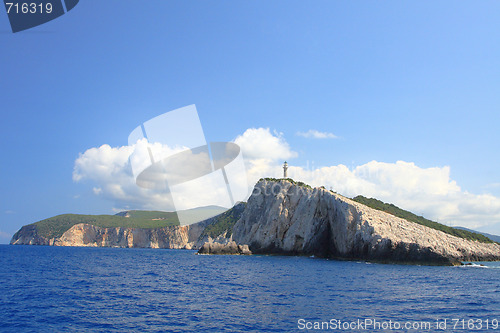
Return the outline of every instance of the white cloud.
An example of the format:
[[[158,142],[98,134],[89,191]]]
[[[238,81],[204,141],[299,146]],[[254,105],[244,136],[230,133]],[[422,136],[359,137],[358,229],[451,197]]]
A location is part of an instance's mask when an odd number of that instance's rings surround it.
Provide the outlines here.
[[[319,168],[311,170],[307,168],[295,166],[291,162],[288,172],[289,176],[314,186],[324,186],[348,197],[353,197],[360,194],[394,204],[417,214],[450,225],[459,225],[471,228],[492,225],[500,221],[500,198],[490,195],[478,195],[463,191],[460,187],[450,176],[450,166],[422,168],[411,162],[399,161],[395,163],[388,163],[372,161],[351,169],[342,164],[333,166]],[[253,185],[260,177],[281,177],[283,172],[282,165],[283,161],[291,155],[296,156],[284,139],[282,135],[274,135],[267,129],[249,129],[241,136],[237,143],[241,142],[243,152],[251,149],[251,154],[246,154],[246,163],[249,182]],[[280,152],[286,152],[290,154],[270,154],[266,147],[270,147],[269,141],[274,143],[273,151]]]
[[[210,172],[210,162],[208,152],[189,150],[182,148],[171,149],[158,143],[149,145],[144,140],[140,140],[132,146],[112,147],[106,145],[96,148],[92,148],[79,155],[74,164],[73,181],[78,182],[87,181],[93,183],[92,190],[94,194],[113,201],[113,207],[131,207],[131,209],[149,209],[170,211],[187,209],[211,205],[215,205],[230,208],[231,202],[221,171],[199,178],[203,163],[208,162],[207,174]],[[151,163],[150,155],[147,151],[151,151],[155,161],[165,161],[157,156],[168,157],[180,151],[184,152],[169,161],[168,168],[172,173],[165,175],[164,164],[158,163],[159,167],[152,172],[147,172],[140,183],[138,177]],[[165,180],[169,181],[170,187],[166,187]],[[244,186],[241,192],[245,193],[246,184],[240,186]],[[285,156],[286,152],[282,152],[277,156]],[[232,189],[239,188],[234,183]],[[131,163],[135,166],[133,173]],[[240,196],[234,200],[241,200]]]
[[[136,144],[130,146],[112,147],[106,144],[96,148],[91,148],[80,154],[74,163],[73,178],[74,182],[82,182],[87,181],[93,183],[92,192],[97,195],[112,201],[115,207],[131,207],[127,209],[175,210],[171,194],[164,189],[145,189],[136,185],[130,162],[133,163],[136,175],[145,168],[149,162],[149,155],[144,146],[147,142],[139,140]],[[252,176],[251,185],[255,184],[261,174],[270,174],[277,165],[286,159],[296,157],[297,153],[292,151],[281,133],[273,132],[266,128],[253,128],[247,130],[235,139],[246,159],[246,164],[251,166]],[[158,143],[148,146],[154,156],[168,156],[184,148],[172,149]],[[198,199],[202,202],[207,202],[209,198],[213,198],[215,192],[220,190],[214,184],[211,191],[198,191],[200,194]]]
[[[284,161],[298,156],[298,154],[292,150],[284,138],[283,134],[275,131],[272,134],[269,128],[250,128],[236,138],[234,142],[239,145],[244,156],[250,190],[250,193],[254,185],[260,178],[269,176],[276,177],[282,174],[282,165]]]
[[[237,137],[234,142],[239,145],[242,150],[244,157],[251,160],[255,159],[273,161],[280,160],[284,160],[297,157],[297,153],[291,150],[288,143],[285,140],[282,133],[275,132],[272,134],[268,128],[251,128],[246,130],[243,134]]]
[[[289,161],[289,176],[314,186],[324,186],[346,196],[352,197],[359,194],[391,203],[420,215],[447,224],[475,228],[492,226],[500,221],[500,198],[489,194],[478,195],[462,190],[455,180],[450,178],[450,166],[422,168],[411,162],[398,161],[394,163],[388,163],[373,161],[351,168],[341,164],[312,170],[294,165]],[[108,144],[97,148],[92,148],[81,154],[75,162],[73,177],[75,181],[92,181],[95,185],[93,190],[95,194],[113,201],[115,207],[126,207],[130,209],[146,209],[173,210],[174,206],[169,193],[141,188],[136,185],[129,162],[129,156],[135,147],[127,146],[111,148]],[[249,184],[251,188],[260,177],[282,177],[282,162],[297,156],[286,141],[282,133],[272,132],[267,128],[250,128],[234,140],[241,148],[244,155]]]
[[[333,139],[338,138],[337,136],[332,133],[326,132],[321,132],[317,130],[312,130],[312,129],[306,132],[300,132],[300,131],[296,133],[297,136],[301,136],[306,138],[323,139]]]
[[[95,180],[99,180],[107,178],[115,178],[118,176],[131,175],[130,170],[125,170],[125,166],[127,166],[129,157],[133,151],[133,146],[125,146],[113,148],[106,144],[105,144],[97,148],[91,148],[79,155],[79,156],[75,162],[73,174],[73,180],[77,182],[83,179],[88,178]]]
[[[457,225],[472,228],[490,225],[500,222],[500,198],[490,195],[476,195],[462,190],[455,181],[450,178],[450,166],[426,168],[421,168],[410,162],[398,161],[394,163],[387,163],[373,161],[350,169],[343,165],[319,168],[314,170],[291,166],[289,170],[290,177],[301,180],[314,186],[324,186],[350,198],[359,194],[369,197],[373,197],[386,202],[392,203],[402,208],[449,225]]]
[[[172,210],[173,206],[171,196],[167,193],[146,189],[137,186],[135,182],[129,161],[130,156],[134,150],[134,146],[111,147],[106,144],[96,148],[91,148],[81,154],[75,161],[73,173],[73,180],[76,182],[89,181],[97,185],[92,188],[95,195],[99,195],[114,202],[119,206],[125,206],[129,205],[136,209],[149,209]]]

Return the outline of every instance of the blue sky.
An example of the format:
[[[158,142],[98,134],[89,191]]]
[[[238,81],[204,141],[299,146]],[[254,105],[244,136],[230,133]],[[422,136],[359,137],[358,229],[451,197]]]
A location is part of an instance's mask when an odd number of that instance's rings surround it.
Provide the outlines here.
[[[111,213],[119,207],[141,208],[109,196],[96,195],[93,189],[103,187],[98,178],[75,182],[73,175],[76,160],[89,149],[107,144],[113,147],[126,146],[129,133],[141,123],[167,111],[196,103],[207,141],[251,140],[253,133],[274,140],[288,152],[271,152],[269,163],[275,167],[287,156],[298,177],[307,168],[347,166],[346,177],[369,182],[352,187],[338,185],[347,196],[358,190],[370,195],[379,188],[381,198],[452,225],[459,224],[477,227],[482,230],[500,233],[500,176],[499,172],[500,68],[500,3],[496,1],[469,2],[431,1],[187,1],[82,0],[71,12],[42,26],[12,35],[6,13],[0,13],[0,71],[2,174],[0,201],[0,243],[8,242],[12,234],[23,225],[62,213]],[[456,202],[455,213],[445,213],[423,201],[433,184],[429,179],[438,172],[446,187],[438,195],[444,206]],[[403,177],[419,179],[411,190],[400,190],[398,180],[388,184],[385,172],[398,169]],[[340,169],[333,168],[318,178],[304,174],[305,180],[322,182],[334,188],[340,180]],[[311,130],[334,134],[337,138],[316,139],[296,135]],[[362,175],[367,169],[378,172],[377,180]],[[454,224],[457,213],[470,218]],[[270,129],[268,133],[246,131],[259,128]],[[484,200],[488,203],[480,215],[478,207]],[[335,172],[335,177],[327,179],[328,172]]]

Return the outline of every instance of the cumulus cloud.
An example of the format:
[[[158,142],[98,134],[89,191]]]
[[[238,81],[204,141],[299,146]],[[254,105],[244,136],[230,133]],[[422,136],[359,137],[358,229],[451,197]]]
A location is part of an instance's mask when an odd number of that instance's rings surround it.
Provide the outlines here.
[[[449,166],[422,168],[412,162],[398,161],[394,163],[372,161],[353,168],[349,168],[343,164],[312,169],[305,167],[295,166],[291,162],[288,172],[289,177],[305,182],[313,186],[324,186],[348,197],[359,195],[376,198],[396,205],[402,208],[449,225],[457,225],[472,228],[477,228],[494,224],[500,222],[500,198],[490,195],[477,195],[462,190],[455,180],[451,179]],[[298,154],[293,152],[282,136],[278,134],[273,134],[267,129],[250,129],[236,139],[242,143],[243,153],[248,149],[252,152],[245,155],[247,159],[246,163],[249,182],[253,185],[260,177],[281,177],[283,172],[282,165],[283,161]],[[273,150],[281,153],[272,154],[266,151],[266,147],[270,147],[269,142],[274,142]]]
[[[229,208],[233,205],[221,170],[212,172],[208,149],[195,149],[191,150],[184,147],[179,147],[172,149],[165,145],[158,143],[149,144],[143,139],[130,146],[112,147],[106,144],[96,148],[91,148],[79,155],[74,164],[73,177],[74,182],[92,182],[92,190],[95,195],[111,200],[115,207],[123,207],[127,209],[146,209],[174,211],[214,205]],[[239,179],[231,183],[234,200],[248,199],[245,195],[246,183],[242,185]],[[154,160],[154,167],[148,168]],[[282,151],[278,156],[285,156]]]
[[[96,148],[91,148],[80,154],[74,163],[73,178],[74,182],[79,182],[88,181],[94,184],[93,191],[95,195],[99,195],[114,202],[114,205],[131,207],[137,209],[155,209],[172,210],[173,206],[171,196],[167,193],[141,188],[136,185],[129,159],[134,150],[135,146],[110,147],[106,144]]]
[[[283,162],[298,156],[296,152],[292,150],[284,138],[284,134],[275,131],[271,132],[270,128],[251,128],[246,130],[243,134],[236,137],[233,141],[239,145],[245,159],[245,163],[247,170],[247,175],[250,188],[262,177],[278,175],[282,173],[281,167]]]
[[[314,186],[324,186],[348,197],[353,197],[360,194],[369,197],[373,197],[386,202],[392,203],[400,207],[431,219],[447,224],[475,228],[494,224],[500,220],[500,198],[490,195],[477,195],[462,190],[455,181],[450,178],[450,166],[422,168],[410,162],[398,161],[394,163],[372,161],[351,169],[343,165],[332,166],[309,170],[307,168],[290,166],[289,171],[290,177],[301,180]]]
[[[124,170],[133,151],[133,146],[125,146],[113,148],[106,144],[105,144],[97,148],[91,148],[80,154],[75,162],[73,174],[73,180],[76,182],[80,181],[85,178],[89,178],[95,180],[99,180],[112,177],[123,176],[123,175],[127,176],[131,175],[130,170]]]
[[[274,132],[272,134],[269,128],[249,128],[241,135],[237,136],[234,142],[240,146],[246,159],[256,159],[272,161],[279,160],[284,160],[297,157],[297,153],[291,150],[290,146],[285,140],[282,133]]]
[[[462,190],[455,180],[451,179],[449,166],[423,168],[411,162],[399,161],[392,163],[373,161],[351,168],[341,164],[313,169],[294,165],[293,161],[289,161],[289,176],[314,186],[324,186],[348,197],[359,195],[376,198],[445,224],[475,228],[491,226],[500,221],[500,198],[489,194],[475,194]],[[112,147],[104,145],[97,148],[92,148],[81,154],[75,162],[73,178],[76,182],[88,181],[93,182],[93,192],[97,195],[113,201],[116,207],[125,207],[133,209],[145,209],[174,210],[174,205],[170,193],[164,191],[140,188],[136,185],[129,160],[135,146]],[[282,163],[297,156],[286,141],[282,133],[273,132],[268,128],[251,128],[235,138],[234,142],[240,146],[245,159],[249,185],[251,188],[260,177],[279,177],[283,174]],[[205,191],[205,195],[211,195],[215,192]],[[156,147],[158,151],[166,147]]]
[[[310,129],[312,130],[310,130],[306,132],[300,132],[300,131],[296,133],[297,136],[301,136],[306,138],[321,139],[333,139],[338,138],[337,136],[332,133],[326,132],[319,132],[321,131]]]

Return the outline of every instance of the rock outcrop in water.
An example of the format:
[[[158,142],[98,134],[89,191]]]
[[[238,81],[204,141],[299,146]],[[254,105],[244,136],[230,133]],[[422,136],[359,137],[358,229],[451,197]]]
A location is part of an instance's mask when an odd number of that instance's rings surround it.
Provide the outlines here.
[[[358,259],[391,262],[443,264],[456,264],[463,261],[500,260],[500,245],[495,243],[483,243],[463,239],[402,219],[381,211],[375,210],[325,189],[300,186],[286,180],[276,181],[262,180],[257,183],[240,220],[233,227],[233,239],[239,244],[248,244],[253,253],[273,253],[299,255],[311,255],[347,259]]]
[[[237,245],[235,241],[231,241],[226,243],[211,242],[207,242],[202,245],[198,252],[200,254],[206,254],[229,255],[251,255],[252,253],[247,245]]]

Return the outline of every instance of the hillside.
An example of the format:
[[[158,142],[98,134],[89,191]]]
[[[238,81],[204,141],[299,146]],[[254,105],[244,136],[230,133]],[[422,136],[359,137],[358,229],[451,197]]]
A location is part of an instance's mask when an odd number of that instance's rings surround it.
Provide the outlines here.
[[[456,229],[468,231],[474,233],[482,234],[490,239],[495,242],[500,243],[500,236],[487,233],[478,231],[477,230],[473,230],[466,228],[457,226],[453,227]]]
[[[371,208],[376,209],[407,220],[413,222],[435,229],[454,236],[470,240],[476,240],[485,243],[492,243],[493,241],[484,235],[466,230],[453,228],[425,218],[421,216],[418,216],[408,211],[402,209],[392,204],[382,202],[382,201],[373,198],[369,198],[359,195],[351,199],[357,202],[365,205]]]
[[[142,211],[136,210],[119,213],[116,215],[93,215],[71,214],[65,214],[56,216],[31,224],[35,226],[40,236],[50,239],[59,237],[73,226],[77,224],[84,223],[106,228],[122,227],[129,228],[143,228],[147,229],[154,228],[158,228],[168,226],[179,225],[176,212],[146,211]]]
[[[209,223],[202,233],[200,237],[208,237],[215,238],[222,234],[226,233],[226,237],[230,237],[232,235],[232,231],[233,227],[241,216],[245,208],[246,203],[239,203],[229,210],[221,214],[210,219]]]

